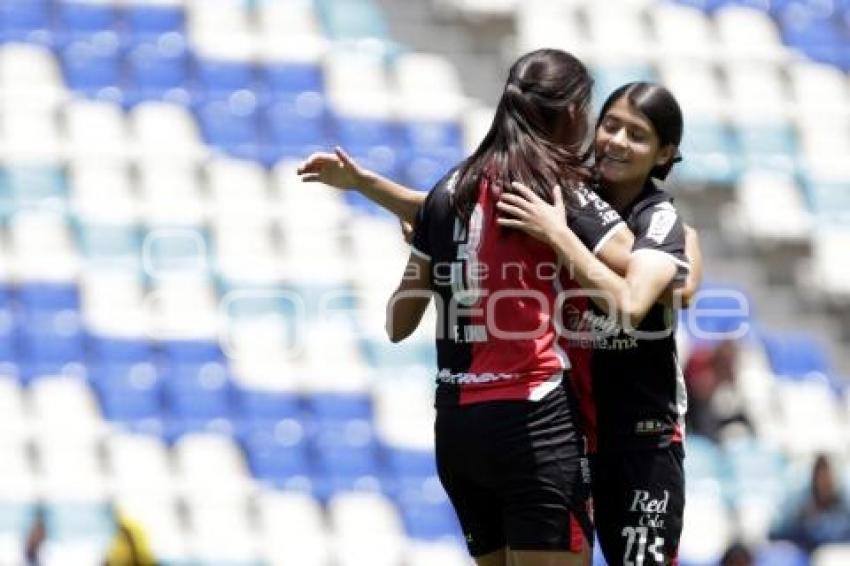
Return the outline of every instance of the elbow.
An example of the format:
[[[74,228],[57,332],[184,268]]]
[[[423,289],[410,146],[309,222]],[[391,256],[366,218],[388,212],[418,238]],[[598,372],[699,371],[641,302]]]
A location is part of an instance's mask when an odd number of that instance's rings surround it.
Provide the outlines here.
[[[387,331],[387,335],[391,343],[395,344],[400,342],[406,337],[400,333],[394,332],[388,329]]]
[[[648,312],[648,308],[629,300],[621,301],[621,315],[624,323],[628,324],[630,328],[636,329],[641,324]]]
[[[405,339],[409,334],[409,332],[405,332],[399,328],[400,325],[394,322],[391,317],[386,320],[385,329],[387,336],[391,343],[397,343]]]

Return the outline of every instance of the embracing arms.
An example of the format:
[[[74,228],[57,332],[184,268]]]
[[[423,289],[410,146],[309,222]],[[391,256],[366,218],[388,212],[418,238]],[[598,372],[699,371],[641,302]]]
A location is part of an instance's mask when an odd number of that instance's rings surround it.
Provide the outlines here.
[[[504,216],[498,220],[500,225],[519,229],[548,244],[556,251],[565,265],[570,265],[574,276],[584,288],[601,291],[604,298],[595,299],[599,306],[612,314],[617,314],[624,323],[637,327],[655,303],[660,300],[676,276],[676,265],[666,254],[652,250],[644,250],[629,254],[625,268],[625,277],[620,276],[592,253],[567,226],[564,220],[565,208],[560,190],[554,191],[555,203],[550,205],[521,184],[513,184],[517,194],[503,194],[498,206]]]

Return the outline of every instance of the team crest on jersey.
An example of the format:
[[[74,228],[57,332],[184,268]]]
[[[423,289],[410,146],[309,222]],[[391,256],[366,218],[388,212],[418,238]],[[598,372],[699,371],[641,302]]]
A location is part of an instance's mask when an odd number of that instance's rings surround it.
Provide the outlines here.
[[[676,223],[677,218],[677,214],[674,207],[669,203],[661,203],[656,208],[652,215],[649,228],[647,232],[647,238],[653,240],[660,245],[663,243]]]

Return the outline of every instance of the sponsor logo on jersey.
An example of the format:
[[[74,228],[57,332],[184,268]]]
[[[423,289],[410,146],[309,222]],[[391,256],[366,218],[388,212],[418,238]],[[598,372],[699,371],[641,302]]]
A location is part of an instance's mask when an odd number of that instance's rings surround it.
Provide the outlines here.
[[[662,203],[656,206],[656,210],[652,215],[647,233],[647,237],[660,245],[664,242],[677,221],[677,214],[674,207],[669,203]]]

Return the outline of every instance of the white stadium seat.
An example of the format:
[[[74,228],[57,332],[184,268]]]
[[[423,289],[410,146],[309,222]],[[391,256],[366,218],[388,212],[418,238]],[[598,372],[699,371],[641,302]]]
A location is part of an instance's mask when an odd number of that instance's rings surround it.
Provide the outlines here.
[[[738,233],[758,245],[768,247],[791,243],[806,243],[811,236],[812,219],[803,200],[803,196],[792,176],[786,173],[768,170],[751,170],[743,174],[735,187],[736,199],[734,226],[728,226],[731,232]]]
[[[341,566],[355,566],[366,562],[377,565],[396,566],[401,562],[404,551],[404,537],[400,518],[394,506],[382,496],[376,493],[350,493],[334,496],[328,504],[329,519],[334,536],[337,563]],[[381,554],[374,553],[374,548],[382,548]]]
[[[142,157],[151,157],[161,160],[172,160],[191,161],[196,160],[208,152],[203,146],[195,119],[185,108],[171,103],[150,101],[140,103],[130,111],[130,123],[137,154]]]
[[[112,103],[79,99],[75,99],[64,106],[64,116],[70,156],[81,158],[91,157],[96,158],[109,157],[123,159],[130,157],[132,150],[124,115],[119,106]]]
[[[759,10],[746,7],[726,5],[714,14],[714,22],[717,30],[717,34],[724,57],[730,60],[741,60],[756,61],[764,63],[784,61],[786,52],[783,47],[780,34],[776,24],[769,14]]]

